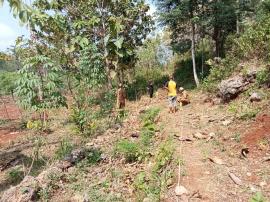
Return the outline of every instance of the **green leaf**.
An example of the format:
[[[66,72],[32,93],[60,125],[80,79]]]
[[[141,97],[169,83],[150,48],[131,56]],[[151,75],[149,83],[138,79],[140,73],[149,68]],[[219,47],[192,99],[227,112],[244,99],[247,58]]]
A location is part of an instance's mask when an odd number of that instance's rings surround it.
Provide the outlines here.
[[[121,37],[120,38],[116,40],[117,41],[113,43],[115,44],[117,48],[121,49],[122,47],[122,46],[124,39],[125,38]]]
[[[110,34],[109,34],[104,38],[104,42],[106,46],[107,45],[109,41],[110,37]]]

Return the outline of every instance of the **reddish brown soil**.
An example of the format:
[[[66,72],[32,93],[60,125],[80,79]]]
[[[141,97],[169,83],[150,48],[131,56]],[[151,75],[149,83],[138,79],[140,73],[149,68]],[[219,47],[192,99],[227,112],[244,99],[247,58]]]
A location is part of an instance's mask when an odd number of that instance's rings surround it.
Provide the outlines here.
[[[18,137],[23,135],[23,133],[13,128],[0,128],[0,147],[1,147],[17,139]]]
[[[261,150],[265,150],[269,149],[270,141],[270,116],[265,114],[264,114],[257,117],[255,122],[256,123],[252,124],[251,128],[247,133],[242,139],[242,143],[246,145],[250,150],[251,152],[255,152],[259,149]]]
[[[11,97],[7,96],[3,97],[0,97],[0,120],[15,120],[20,119],[21,116],[21,112],[19,108],[16,104]]]
[[[18,130],[17,130],[15,126],[19,124],[14,122],[17,122],[15,121],[21,118],[21,113],[19,108],[16,104],[11,97],[7,96],[4,97],[0,97],[0,120],[5,121],[7,121],[7,123],[2,123],[4,124],[0,125],[0,145],[1,147],[6,144],[7,144],[12,141],[13,141],[23,134]]]

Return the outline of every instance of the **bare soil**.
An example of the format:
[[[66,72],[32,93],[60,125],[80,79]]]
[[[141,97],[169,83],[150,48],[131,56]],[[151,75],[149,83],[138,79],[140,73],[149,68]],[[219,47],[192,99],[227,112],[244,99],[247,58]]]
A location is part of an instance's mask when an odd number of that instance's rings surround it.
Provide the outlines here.
[[[161,109],[160,117],[157,124],[164,129],[156,133],[155,142],[157,146],[168,137],[174,137],[174,142],[176,149],[173,159],[182,159],[184,163],[181,169],[181,173],[180,184],[187,188],[189,195],[181,198],[177,198],[174,189],[177,184],[178,166],[170,168],[174,171],[174,178],[165,193],[161,196],[161,201],[171,202],[178,201],[211,201],[215,202],[232,201],[247,201],[257,192],[262,192],[264,196],[270,198],[270,174],[269,161],[262,160],[269,155],[270,119],[269,107],[265,108],[255,119],[244,121],[236,120],[234,116],[228,112],[226,105],[215,105],[203,102],[204,95],[199,92],[191,92],[191,104],[185,106],[174,114],[169,114],[167,105],[166,92],[160,89],[158,95],[153,99],[143,96],[138,102],[128,102],[127,107],[129,115],[120,128],[110,129],[101,135],[88,140],[89,144],[101,149],[106,157],[106,160],[96,166],[88,167],[86,171],[80,173],[81,179],[77,181],[72,185],[61,181],[61,188],[56,191],[52,196],[51,201],[79,201],[78,196],[84,195],[82,190],[77,191],[71,186],[80,186],[83,190],[93,186],[106,184],[108,179],[110,179],[110,183],[108,188],[99,188],[98,192],[103,192],[107,195],[114,194],[118,194],[127,201],[136,201],[135,191],[133,186],[134,178],[139,172],[148,170],[151,162],[127,164],[121,159],[112,159],[113,149],[116,141],[121,138],[127,139],[133,141],[132,134],[138,132],[140,128],[139,119],[139,115],[141,111],[154,106]],[[66,115],[62,114],[57,121],[61,120],[62,124],[56,124],[53,128],[53,133],[43,137],[50,143],[42,148],[42,152],[51,157],[59,144],[58,140],[71,132],[69,127],[65,126]],[[208,141],[204,139],[194,139],[190,142],[180,141],[178,137],[191,137],[198,132],[206,134],[214,133],[214,137]],[[242,181],[242,185],[235,184],[229,176],[229,172],[233,173]],[[210,159],[215,157],[220,159],[225,163],[221,165],[210,161]],[[248,148],[250,152],[246,157],[241,155],[242,148]],[[20,151],[25,154],[29,153],[29,148]],[[4,136],[10,134],[9,129],[1,135]],[[78,171],[68,171],[68,175],[71,175]],[[238,141],[236,137],[237,133],[242,138]],[[0,184],[5,183],[2,181],[0,175]],[[227,120],[230,124],[223,124]]]

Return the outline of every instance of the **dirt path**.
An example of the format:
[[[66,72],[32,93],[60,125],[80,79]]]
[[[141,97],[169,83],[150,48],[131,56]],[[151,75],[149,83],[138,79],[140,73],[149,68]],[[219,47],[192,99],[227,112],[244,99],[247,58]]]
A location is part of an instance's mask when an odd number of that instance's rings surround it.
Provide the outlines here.
[[[175,114],[168,114],[166,99],[162,101],[157,105],[162,109],[161,118],[161,122],[165,125],[164,132],[164,136],[172,135],[177,136],[181,136],[181,128],[183,128],[182,137],[191,137],[198,132],[207,134],[211,133],[215,134],[214,138],[208,141],[195,139],[191,142],[182,142],[175,138],[176,149],[175,158],[179,158],[184,162],[181,170],[181,185],[185,186],[190,193],[189,201],[195,201],[199,200],[206,201],[247,201],[256,192],[263,191],[264,195],[270,197],[269,177],[266,176],[269,174],[268,164],[260,164],[258,159],[249,158],[245,159],[239,158],[241,149],[244,145],[233,140],[235,134],[244,132],[249,126],[249,123],[244,123],[243,128],[239,127],[237,121],[233,121],[233,117],[226,112],[226,107],[216,105],[212,106],[208,103],[203,103],[200,93],[192,94],[192,103],[184,107]],[[230,178],[228,174],[230,171],[242,180],[243,186],[236,185]],[[169,191],[166,201],[177,201],[174,191],[174,185]],[[208,159],[216,157],[220,159],[227,165],[220,165],[212,162]],[[225,124],[226,121],[232,123]],[[176,177],[178,170],[176,167]]]

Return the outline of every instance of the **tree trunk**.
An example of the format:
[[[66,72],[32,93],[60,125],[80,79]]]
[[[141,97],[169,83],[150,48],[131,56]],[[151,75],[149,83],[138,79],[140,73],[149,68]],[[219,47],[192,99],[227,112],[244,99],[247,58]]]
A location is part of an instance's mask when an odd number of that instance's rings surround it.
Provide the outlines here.
[[[204,76],[204,54],[205,50],[204,43],[204,37],[202,40],[202,48],[201,63],[202,63],[201,66],[201,75],[203,79]]]
[[[109,61],[106,57],[105,62],[105,69],[107,77],[107,83],[108,81],[107,85],[109,89],[112,89],[112,79],[110,74],[111,74],[110,70],[110,66]],[[105,47],[105,52],[107,52],[106,48]]]
[[[199,81],[196,70],[196,66],[195,55],[195,30],[194,23],[191,24],[192,28],[192,40],[191,38],[192,44],[191,50],[192,56],[193,72],[195,82],[197,87],[199,86]]]
[[[239,25],[240,27],[239,16],[237,15],[236,28],[236,32],[238,36],[240,33],[240,29]]]
[[[102,23],[103,39],[103,46],[105,58],[105,70],[107,78],[107,83],[108,81],[107,85],[109,89],[112,89],[112,81],[110,67],[110,62],[108,58],[109,53],[106,42],[105,43],[106,32],[106,28],[104,16],[105,14],[103,13],[104,3],[106,1],[101,1],[99,5],[99,9],[98,9],[101,16],[102,16],[101,20],[102,18]]]

